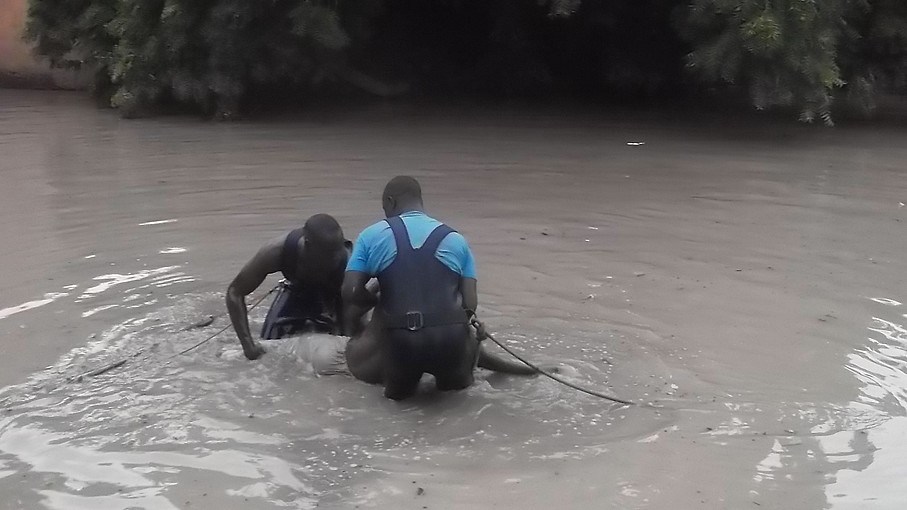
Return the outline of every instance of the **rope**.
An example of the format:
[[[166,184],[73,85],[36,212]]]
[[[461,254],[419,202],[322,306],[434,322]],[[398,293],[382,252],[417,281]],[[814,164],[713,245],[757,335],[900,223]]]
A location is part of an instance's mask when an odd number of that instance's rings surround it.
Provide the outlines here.
[[[169,357],[168,359],[171,359],[180,355],[183,355],[203,345],[216,337],[228,329],[232,324],[228,324],[221,329],[200,342]],[[248,309],[250,311],[257,307],[260,303],[279,288],[281,284],[278,284],[267,293],[255,301]]]
[[[497,340],[489,333],[485,332],[485,336],[515,358],[540,374],[545,376],[559,383],[586,394],[618,403],[629,406],[636,405],[636,403],[590,389],[585,388],[565,380],[552,374],[520,356],[505,345]],[[477,319],[473,319],[471,324],[478,329]]]
[[[86,377],[92,377],[100,375],[115,369],[124,365],[131,359],[137,357],[146,350],[142,349],[127,357],[122,359],[76,376],[70,377],[66,382],[79,381]],[[227,330],[231,325],[229,322],[227,325],[208,337],[192,346],[166,358],[167,361],[178,356],[186,354],[210,341]],[[248,309],[248,312],[256,308],[265,299],[277,290],[281,284],[278,284],[254,302]]]
[[[538,373],[547,377],[561,384],[586,394],[628,406],[637,405],[636,403],[577,385],[552,374],[522,357],[502,343],[497,340],[489,333],[485,332],[485,336],[500,347],[506,352]],[[125,365],[130,359],[135,358],[144,352],[144,348],[132,355],[91,371],[72,377],[67,381],[80,380],[85,377],[92,377],[100,375]],[[203,340],[167,358],[169,360],[188,353],[200,347],[226,331],[232,324],[228,324]],[[279,288],[281,284],[278,284],[254,302],[248,309],[249,312],[254,309],[269,296]],[[471,324],[479,330],[480,324],[478,320],[473,318]]]

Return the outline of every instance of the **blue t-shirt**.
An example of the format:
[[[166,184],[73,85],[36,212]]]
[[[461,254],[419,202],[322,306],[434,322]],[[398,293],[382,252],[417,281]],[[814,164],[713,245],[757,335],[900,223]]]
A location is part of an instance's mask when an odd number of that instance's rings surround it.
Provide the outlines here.
[[[357,239],[347,266],[347,271],[362,272],[375,277],[392,263],[397,253],[395,238],[389,224],[383,220],[365,228]],[[465,238],[457,232],[452,232],[443,239],[434,256],[447,267],[462,277],[477,278],[473,255]],[[416,249],[422,246],[432,231],[439,226],[440,222],[419,211],[410,211],[400,215],[408,233],[411,246]]]

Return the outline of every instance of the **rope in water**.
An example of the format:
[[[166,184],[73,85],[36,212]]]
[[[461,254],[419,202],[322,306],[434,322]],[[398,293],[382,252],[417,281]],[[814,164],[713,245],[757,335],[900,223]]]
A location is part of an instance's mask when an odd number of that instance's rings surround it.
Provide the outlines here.
[[[228,323],[228,324],[218,331],[205,339],[190,347],[173,355],[167,359],[171,359],[174,357],[185,354],[203,345],[216,337],[228,329],[232,325]],[[272,288],[269,292],[257,299],[248,309],[250,311],[259,305],[265,299],[279,288],[281,284],[278,284]]]
[[[505,345],[497,340],[489,333],[485,332],[485,336],[515,358],[540,374],[545,376],[559,383],[576,390],[593,396],[629,406],[636,405],[636,403],[580,386],[565,380],[554,375],[523,358]],[[477,320],[473,318],[472,325],[478,329]]]
[[[138,357],[146,349],[142,349],[137,352],[127,357],[93,370],[69,378],[68,382],[80,380],[86,377],[92,377],[100,375],[115,369],[127,363],[130,359]],[[229,329],[232,324],[229,323],[218,331],[190,347],[168,357],[167,360],[183,355],[203,345]],[[254,302],[248,309],[250,311],[254,309],[279,288],[281,284],[278,284]]]
[[[586,394],[625,405],[632,406],[636,403],[580,386],[556,376],[525,359],[496,339],[489,333],[485,332],[485,337],[500,347],[509,354],[538,373],[547,377],[561,384]],[[115,369],[127,363],[130,359],[135,358],[145,351],[142,349],[132,355],[101,367],[70,378],[69,382],[87,377],[93,377]],[[226,331],[232,325],[228,323],[222,328],[201,341],[167,358],[167,360],[186,354],[200,347]],[[250,311],[254,309],[279,288],[280,283],[256,300],[248,309]],[[473,318],[472,325],[478,329],[480,324]]]

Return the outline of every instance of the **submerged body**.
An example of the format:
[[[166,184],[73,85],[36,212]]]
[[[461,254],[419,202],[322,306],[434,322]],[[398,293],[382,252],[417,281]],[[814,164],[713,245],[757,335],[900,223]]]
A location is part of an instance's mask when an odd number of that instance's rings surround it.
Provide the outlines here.
[[[299,336],[291,348],[296,356],[306,363],[310,364],[314,373],[320,375],[349,374],[362,381],[372,384],[383,384],[385,372],[381,344],[384,333],[384,327],[380,315],[374,314],[364,325],[363,329],[353,338],[315,332]],[[532,368],[519,362],[508,360],[487,351],[473,331],[469,331],[465,341],[466,347],[472,351],[472,356],[477,356],[477,367],[501,373],[526,376],[538,373]],[[471,375],[473,366],[469,365]],[[550,370],[558,370],[551,366]]]

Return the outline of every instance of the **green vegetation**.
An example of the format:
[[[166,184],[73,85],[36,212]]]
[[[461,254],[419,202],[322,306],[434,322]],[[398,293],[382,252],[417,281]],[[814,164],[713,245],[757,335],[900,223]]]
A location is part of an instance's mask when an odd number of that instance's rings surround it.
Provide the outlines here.
[[[121,109],[125,116],[141,115],[168,103],[227,118],[261,103],[299,101],[316,93],[446,95],[476,95],[498,97],[667,98],[708,89],[745,95],[757,109],[776,107],[797,109],[802,120],[831,123],[835,110],[847,107],[870,113],[879,91],[902,93],[907,89],[907,2],[898,0],[524,0],[31,0],[27,35],[54,66],[88,66],[95,71],[94,92],[101,101]]]

